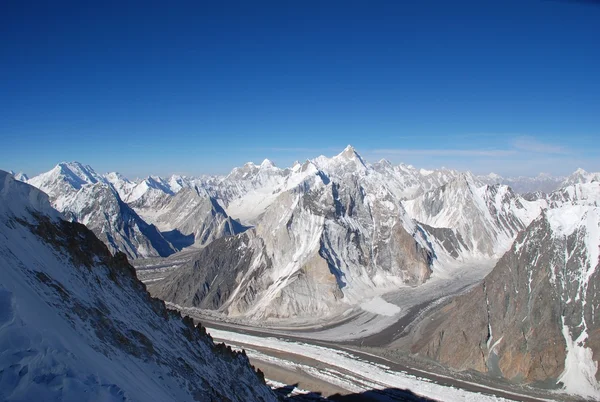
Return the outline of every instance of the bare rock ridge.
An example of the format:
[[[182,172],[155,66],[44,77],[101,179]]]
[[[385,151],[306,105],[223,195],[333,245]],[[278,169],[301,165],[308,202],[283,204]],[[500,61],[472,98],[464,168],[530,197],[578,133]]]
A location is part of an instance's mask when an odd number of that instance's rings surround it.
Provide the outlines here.
[[[0,400],[106,400],[138,401],[161,400],[196,401],[220,400],[243,401],[273,401],[278,400],[250,365],[244,353],[236,353],[223,346],[215,345],[202,327],[194,327],[190,318],[182,319],[179,313],[166,309],[162,301],[151,298],[122,253],[113,256],[102,242],[82,224],[63,220],[58,212],[52,209],[47,196],[30,185],[17,181],[8,173],[0,171],[0,254],[0,350],[0,370],[3,374]]]

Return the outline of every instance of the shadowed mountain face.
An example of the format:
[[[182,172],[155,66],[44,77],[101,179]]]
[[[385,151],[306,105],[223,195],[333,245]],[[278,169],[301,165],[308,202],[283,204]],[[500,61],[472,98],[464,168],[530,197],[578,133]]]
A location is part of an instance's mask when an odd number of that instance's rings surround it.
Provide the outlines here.
[[[521,232],[512,246],[482,283],[424,320],[423,336],[412,347],[413,352],[462,370],[473,369],[525,383],[563,384],[568,391],[589,397],[600,397],[599,374],[596,367],[600,356],[600,312],[596,307],[600,301],[599,247],[600,243],[600,210],[596,206],[567,205],[543,213],[528,228]]]
[[[0,350],[0,370],[2,374],[1,400],[112,400],[135,401],[162,400],[195,401],[201,400],[276,401],[275,397],[250,366],[246,354],[233,352],[222,346],[216,346],[202,328],[194,327],[190,319],[182,319],[178,313],[166,309],[162,301],[151,298],[122,253],[112,256],[106,246],[83,225],[62,220],[59,213],[51,208],[46,195],[31,186],[17,181],[4,172],[0,172],[0,256]]]

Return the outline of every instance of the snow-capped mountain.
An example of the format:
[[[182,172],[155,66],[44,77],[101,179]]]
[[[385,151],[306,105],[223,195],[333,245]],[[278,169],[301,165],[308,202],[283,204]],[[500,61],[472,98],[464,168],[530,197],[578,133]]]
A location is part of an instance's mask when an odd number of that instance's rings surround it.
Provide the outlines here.
[[[240,220],[245,224],[254,224],[258,218],[281,193],[295,187],[306,177],[315,171],[308,166],[304,168],[299,164],[290,169],[280,169],[267,159],[259,165],[250,162],[239,168],[234,168],[230,174],[225,177],[213,188],[213,192],[223,205],[230,216]]]
[[[90,167],[76,162],[60,164],[48,172],[32,178],[28,183],[40,189],[49,195],[52,205],[64,214],[67,218],[75,220],[88,226],[98,237],[104,241],[113,252],[121,251],[131,258],[158,256],[168,256],[177,250],[167,241],[155,227],[146,223],[126,204],[121,200],[116,190]]]
[[[532,177],[522,176],[505,178],[494,173],[491,173],[487,175],[477,176],[477,178],[480,182],[491,185],[496,184],[501,184],[509,186],[514,191],[520,194],[541,192],[546,193],[552,192],[561,187],[561,182],[562,184],[566,177],[558,176],[553,176],[546,173],[540,173],[539,175]]]
[[[142,211],[160,208],[174,194],[166,180],[157,176],[150,176],[138,182],[131,190],[125,199],[125,201],[137,211],[143,213]]]
[[[550,206],[554,208],[564,205],[583,205],[600,206],[600,181],[592,181],[588,182],[576,183],[562,188],[547,195],[542,195],[543,198],[546,199]]]
[[[143,217],[146,221],[155,225],[163,232],[170,232],[172,239],[176,233],[185,237],[191,235],[194,244],[203,246],[218,238],[238,234],[247,228],[230,218],[214,198],[208,195],[205,190],[194,188],[182,188],[161,207],[157,210],[148,211]]]
[[[584,199],[581,203],[572,199],[556,208],[546,210],[519,234],[509,251],[502,257],[483,283],[462,296],[456,297],[451,303],[423,321],[425,326],[420,333],[425,335],[413,344],[413,351],[459,369],[473,369],[501,376],[516,382],[555,384],[562,386],[569,392],[595,399],[600,398],[598,363],[600,352],[600,311],[596,308],[600,300],[600,273],[598,269],[600,248],[600,208]]]
[[[453,257],[490,257],[502,255],[510,246],[519,231],[525,228],[540,212],[545,203],[541,201],[528,201],[517,195],[506,185],[490,185],[476,186],[471,176],[461,174],[458,178],[419,197],[402,202],[409,216],[424,224],[423,228],[435,241],[431,241],[435,246],[438,257],[446,253]]]
[[[166,240],[156,227],[145,222],[138,214],[122,201],[114,189],[104,183],[100,182],[84,186],[65,203],[62,211],[65,217],[85,225],[96,234],[98,238],[104,242],[113,253],[119,251],[123,252],[131,259],[144,257],[167,256],[175,252],[175,248]]]
[[[410,165],[401,164],[396,166],[392,165],[389,161],[383,159],[372,165],[374,171],[382,175],[381,179],[385,181],[394,195],[400,199],[412,199],[441,186],[459,177],[460,173],[459,171],[444,168],[435,170],[418,169]]]
[[[136,184],[128,179],[120,173],[116,172],[112,172],[104,175],[104,180],[112,186],[119,195],[122,200],[126,200],[131,193]]]
[[[103,243],[82,225],[62,220],[59,213],[52,209],[46,195],[30,185],[18,181],[5,172],[0,172],[0,263],[0,371],[2,375],[0,400],[123,401],[175,400],[180,401],[215,400],[248,401],[273,401],[278,400],[250,366],[245,354],[232,352],[223,346],[215,345],[203,328],[193,326],[191,319],[182,319],[178,313],[166,309],[163,302],[150,297],[123,254],[111,255]]]
[[[583,169],[579,168],[562,182],[562,187],[566,187],[575,184],[579,184],[595,182],[600,182],[600,172],[590,173],[592,172],[587,172]]]
[[[381,181],[371,180],[372,171],[352,148],[328,160],[321,158],[296,167],[285,183],[289,184],[294,174],[304,178],[296,186],[277,194],[258,217],[254,228],[235,236],[215,241],[203,249],[192,263],[159,283],[150,285],[154,294],[178,305],[217,309],[230,315],[244,315],[255,318],[269,318],[299,316],[323,316],[340,310],[365,298],[397,287],[422,284],[431,274],[432,254],[428,244],[415,223],[405,212],[400,202]],[[260,167],[245,165],[246,172],[236,171],[242,177],[261,175]]]
[[[49,195],[54,207],[61,211],[69,198],[87,184],[94,184],[105,180],[99,175],[88,165],[83,165],[78,162],[62,162],[57,165],[51,170],[34,177],[28,180],[28,184],[32,185],[43,191]]]
[[[30,179],[29,178],[28,175],[22,172],[15,173],[15,172],[11,170],[8,173],[14,176],[15,179],[20,181],[25,182]]]

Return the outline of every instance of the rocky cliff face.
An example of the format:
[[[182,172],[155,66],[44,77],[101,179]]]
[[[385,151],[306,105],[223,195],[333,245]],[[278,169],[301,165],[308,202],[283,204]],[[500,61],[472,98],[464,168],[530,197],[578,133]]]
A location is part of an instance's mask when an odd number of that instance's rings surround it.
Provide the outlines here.
[[[510,250],[503,256],[482,284],[454,300],[432,316],[425,319],[424,336],[412,346],[413,352],[459,369],[472,369],[497,375],[519,382],[563,385],[568,391],[589,397],[600,397],[599,375],[596,364],[600,358],[600,313],[597,308],[600,296],[599,248],[600,244],[600,208],[593,206],[568,205],[542,213],[526,230],[520,233]]]
[[[276,401],[275,397],[250,366],[246,356],[215,345],[205,331],[177,313],[167,310],[162,301],[151,298],[122,253],[111,255],[105,245],[81,224],[64,221],[51,207],[45,194],[26,184],[18,182],[4,172],[0,172],[0,282],[0,368],[2,374],[1,400],[149,401],[155,400],[202,401],[209,400],[256,401]]]

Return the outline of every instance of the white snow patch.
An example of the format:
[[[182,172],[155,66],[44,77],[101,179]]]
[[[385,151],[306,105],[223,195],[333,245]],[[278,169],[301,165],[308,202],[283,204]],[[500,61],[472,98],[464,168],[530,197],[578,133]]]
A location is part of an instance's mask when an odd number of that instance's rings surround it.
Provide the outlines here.
[[[564,324],[564,317],[563,319],[563,328],[562,332],[567,344],[567,356],[565,360],[565,369],[557,381],[563,383],[564,387],[567,392],[587,397],[600,398],[600,387],[595,377],[598,367],[598,363],[593,360],[593,353],[591,349],[584,346],[583,345],[587,337],[587,332],[583,331],[577,339],[573,340],[568,326]]]

